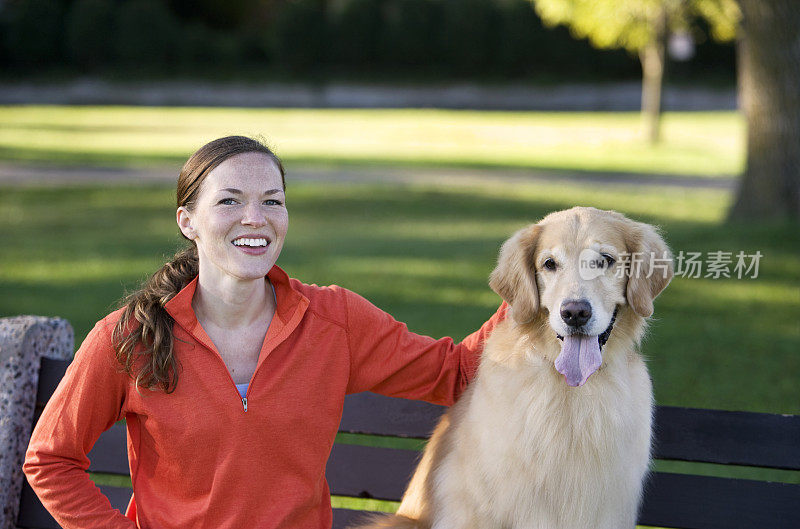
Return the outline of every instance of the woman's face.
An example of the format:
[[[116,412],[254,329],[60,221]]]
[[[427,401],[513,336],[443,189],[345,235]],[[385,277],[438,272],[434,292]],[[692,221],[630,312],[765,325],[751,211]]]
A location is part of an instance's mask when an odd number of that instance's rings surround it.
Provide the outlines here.
[[[209,173],[201,185],[195,205],[191,211],[183,207],[178,208],[177,215],[178,224],[183,234],[197,244],[201,280],[209,280],[218,283],[232,279],[245,281],[263,278],[276,262],[281,251],[288,227],[288,216],[280,171],[272,159],[264,153],[252,152],[235,155],[223,162]]]

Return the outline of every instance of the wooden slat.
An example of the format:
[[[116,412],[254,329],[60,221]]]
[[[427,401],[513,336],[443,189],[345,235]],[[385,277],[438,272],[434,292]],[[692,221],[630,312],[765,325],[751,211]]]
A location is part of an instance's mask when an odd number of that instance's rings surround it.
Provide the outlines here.
[[[796,508],[800,500],[800,485],[663,473],[654,473],[646,486],[644,505],[639,520],[641,524],[690,529],[797,529],[800,525],[800,511]],[[29,486],[24,485],[18,526],[34,529],[58,529],[58,525],[39,503]],[[131,495],[131,489],[111,487],[100,487],[114,507],[124,512]],[[367,485],[368,496],[398,500],[402,492],[395,489],[384,490],[385,483],[377,482]],[[342,528],[362,514],[362,511],[334,509],[334,529]],[[329,479],[333,494],[357,496],[362,494],[352,492],[361,487],[346,484],[332,476],[329,463]],[[350,446],[363,454],[386,455],[381,453],[389,449]],[[414,461],[404,461],[401,466],[413,468]],[[334,490],[336,481],[343,485]],[[382,473],[383,467],[376,469],[372,470]],[[397,449],[393,452],[409,452]],[[398,473],[389,466],[390,472]]]
[[[69,360],[59,360],[42,357],[40,363],[39,384],[37,388],[37,393],[32,424],[33,427],[38,421],[47,402],[52,395],[71,361]]]
[[[416,451],[351,445],[335,444],[326,467],[326,474],[332,494],[337,495],[399,501],[416,466],[420,453]]]
[[[332,529],[345,529],[357,523],[362,522],[371,515],[382,514],[379,513],[346,509],[333,509],[333,522]]]
[[[655,439],[655,458],[800,470],[800,416],[779,415],[760,413],[738,412],[659,406],[656,412]]]
[[[651,477],[646,488],[645,500],[640,520],[641,524],[692,529],[739,528],[743,529],[780,528],[800,528],[800,485],[679,474],[655,473]],[[416,464],[418,453],[412,451],[351,445],[335,445],[327,469],[327,476],[332,494],[399,501]]]
[[[800,470],[800,416],[712,410],[659,406],[656,411],[654,431],[655,435],[655,458]],[[340,428],[342,432],[421,438],[427,438],[446,408],[425,403],[385,397],[368,393],[347,396]]]
[[[24,480],[20,500],[20,506],[17,521],[17,526],[21,528],[30,529],[60,529],[60,527],[50,514],[44,508],[28,483]]]
[[[112,506],[124,514],[130,501],[133,492],[131,488],[123,487],[99,486],[101,491],[109,500]]]
[[[39,381],[36,400],[37,406],[43,407],[50,398],[64,375],[68,366],[72,362],[69,360],[58,360],[42,357],[40,365]]]
[[[88,455],[90,462],[89,472],[99,472],[123,475],[129,475],[129,470],[128,457],[126,443],[126,426],[122,423],[116,423],[107,431],[101,435]]]
[[[21,528],[30,529],[61,529],[56,521],[42,505],[27,482],[24,482],[20,502],[20,509],[17,521],[17,526]],[[117,508],[120,512],[124,513],[126,509],[132,493],[131,488],[124,488],[101,486],[100,489],[109,499],[113,507]]]
[[[639,518],[639,524],[689,529],[800,529],[800,485],[666,473],[653,473],[646,487],[644,502]]]
[[[50,514],[43,507],[29,485],[25,482],[22,494],[20,512],[17,523],[18,527],[25,529],[60,529],[60,527]],[[358,522],[371,515],[381,514],[370,511],[362,511],[346,509],[333,509],[333,529],[344,529],[353,524]],[[132,493],[132,489],[104,486],[99,489],[108,497],[113,507],[124,513],[130,500]]]
[[[346,396],[344,410],[340,426],[342,432],[418,438],[424,439],[429,437],[442,414],[448,408],[423,402],[387,397],[370,393],[361,393]]]

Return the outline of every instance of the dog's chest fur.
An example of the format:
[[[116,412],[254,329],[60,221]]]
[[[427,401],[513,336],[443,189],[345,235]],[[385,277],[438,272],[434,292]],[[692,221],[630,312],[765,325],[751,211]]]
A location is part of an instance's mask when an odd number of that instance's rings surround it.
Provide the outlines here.
[[[552,362],[532,349],[521,354],[518,349],[512,358],[493,358],[491,354],[485,356],[474,382],[450,413],[460,415],[453,428],[445,434],[445,443],[449,450],[434,476],[434,495],[444,499],[441,505],[465,503],[448,501],[447,495],[456,495],[476,506],[480,527],[543,529],[633,527],[641,484],[649,459],[652,396],[650,380],[643,362],[638,355],[622,355],[606,365],[581,388],[569,387],[554,369]],[[501,334],[487,344],[487,352],[499,345],[509,347]],[[514,348],[528,347],[523,340],[515,340]]]

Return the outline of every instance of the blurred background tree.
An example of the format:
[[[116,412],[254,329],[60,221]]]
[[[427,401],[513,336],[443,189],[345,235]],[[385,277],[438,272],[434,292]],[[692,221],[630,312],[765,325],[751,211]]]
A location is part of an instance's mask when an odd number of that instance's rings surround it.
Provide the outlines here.
[[[739,44],[739,76],[740,104],[747,119],[747,164],[730,217],[735,219],[782,217],[800,220],[800,3],[795,0],[739,0],[743,14],[743,36]]]
[[[114,4],[105,0],[76,0],[66,17],[65,23],[66,35],[66,49],[70,58],[79,69],[86,70],[94,70],[109,65],[115,56],[116,15],[114,11]]]
[[[173,65],[175,58],[175,52],[179,39],[178,35],[179,25],[175,18],[164,3],[158,0],[129,0],[117,8],[116,41],[116,47],[118,58],[123,64],[153,66],[162,65]]]
[[[530,0],[225,0],[0,0],[0,76],[14,79],[34,76],[42,80],[86,73],[120,79],[187,78],[273,80],[350,80],[420,82],[453,80],[488,83],[514,81],[542,83],[629,81],[640,77],[638,60],[622,49],[597,49],[586,41],[574,39],[565,26],[545,27]],[[734,84],[735,53],[732,45],[698,40],[693,60],[674,66],[672,79],[692,80],[702,71],[704,84]]]
[[[48,0],[18,0],[0,3],[0,43],[3,47],[1,55],[5,61],[36,68],[51,66],[63,59],[64,23],[65,11],[63,2],[52,2]]]
[[[532,0],[541,19],[547,24],[553,26],[561,24],[569,26],[576,37],[589,39],[592,44],[600,48],[623,48],[639,56],[642,69],[642,111],[648,138],[655,144],[659,139],[662,87],[665,69],[667,41],[671,35],[687,35],[702,38],[702,29],[704,24],[715,39],[722,41],[732,40],[736,34],[736,28],[740,15],[735,0]]]

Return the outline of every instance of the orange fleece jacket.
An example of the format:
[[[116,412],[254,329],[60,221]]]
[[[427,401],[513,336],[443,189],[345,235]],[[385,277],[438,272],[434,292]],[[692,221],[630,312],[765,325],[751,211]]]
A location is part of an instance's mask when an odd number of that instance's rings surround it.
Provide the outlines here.
[[[84,341],[33,431],[24,467],[29,482],[47,508],[65,529],[92,528],[158,529],[331,528],[332,518],[325,468],[341,416],[345,394],[366,391],[448,405],[453,403],[474,373],[486,337],[507,312],[505,303],[481,329],[456,346],[450,338],[437,340],[415,334],[358,295],[337,286],[319,287],[291,279],[276,265],[268,275],[277,295],[277,311],[270,325],[245,399],[241,398],[227,368],[191,310],[196,278],[165,306],[174,319],[175,353],[180,363],[179,382],[174,393],[136,389],[130,377],[120,372],[111,343],[111,332],[122,311],[116,311],[99,322]],[[113,508],[87,476],[88,454],[99,435],[123,417],[127,423],[127,445],[134,496],[126,517]]]

